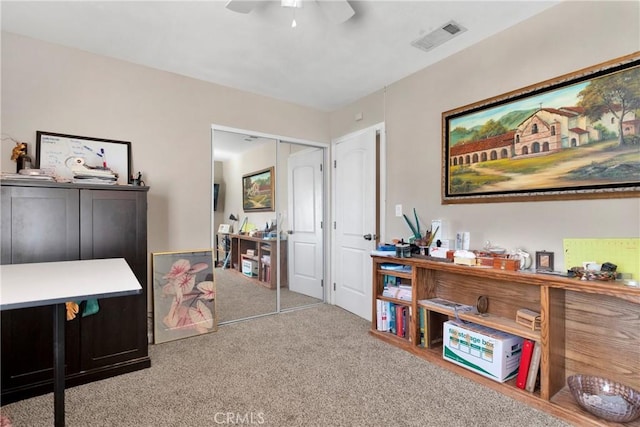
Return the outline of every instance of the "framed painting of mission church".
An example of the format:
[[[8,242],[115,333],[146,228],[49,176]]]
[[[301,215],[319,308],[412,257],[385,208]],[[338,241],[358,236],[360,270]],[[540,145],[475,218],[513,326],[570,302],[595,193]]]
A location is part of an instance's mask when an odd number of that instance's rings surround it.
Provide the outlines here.
[[[442,114],[443,149],[442,158],[442,204],[636,197],[640,196],[640,53],[636,53],[499,96],[446,112]]]

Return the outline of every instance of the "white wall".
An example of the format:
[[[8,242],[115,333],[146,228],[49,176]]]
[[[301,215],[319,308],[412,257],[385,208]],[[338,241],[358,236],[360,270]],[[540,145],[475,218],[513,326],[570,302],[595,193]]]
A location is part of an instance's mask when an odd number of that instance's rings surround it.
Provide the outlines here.
[[[564,268],[562,238],[640,237],[640,204],[638,199],[623,199],[448,205],[441,205],[441,116],[443,112],[524,87],[640,50],[640,2],[575,2],[563,3],[455,55],[387,87],[386,92],[380,91],[331,114],[331,133],[334,138],[386,119],[387,143],[387,238],[409,236],[410,232],[403,219],[394,216],[394,206],[401,203],[407,213],[415,206],[422,220],[447,219],[452,232],[466,230],[472,233],[472,247],[481,248],[485,240],[509,248],[523,247],[529,251],[546,250],[555,252],[556,268]],[[363,112],[364,121],[355,123],[353,118],[357,112]]]
[[[37,130],[118,140],[131,141],[133,170],[142,171],[146,184],[150,186],[148,217],[149,252],[209,248],[211,232],[211,123],[237,128],[324,142],[330,141],[327,113],[200,81],[3,32],[2,37],[2,134],[29,143],[29,153],[35,153],[35,138]],[[15,164],[9,159],[14,142],[3,140],[0,149],[2,171],[15,172]]]

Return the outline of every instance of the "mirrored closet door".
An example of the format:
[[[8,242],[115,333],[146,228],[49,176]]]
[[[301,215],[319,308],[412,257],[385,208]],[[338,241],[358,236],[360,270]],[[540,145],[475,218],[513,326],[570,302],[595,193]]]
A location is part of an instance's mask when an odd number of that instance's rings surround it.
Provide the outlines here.
[[[324,234],[322,229],[324,190],[322,170],[324,159],[324,149],[286,142],[244,133],[213,128],[212,137],[213,162],[212,167],[212,247],[215,251],[218,323],[222,324],[322,302],[324,298]]]

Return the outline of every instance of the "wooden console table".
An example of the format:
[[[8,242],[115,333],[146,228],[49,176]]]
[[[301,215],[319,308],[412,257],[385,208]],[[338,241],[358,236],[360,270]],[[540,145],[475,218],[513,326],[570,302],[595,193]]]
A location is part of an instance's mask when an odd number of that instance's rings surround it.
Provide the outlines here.
[[[254,254],[251,259],[257,263],[258,271],[257,281],[262,285],[271,289],[276,289],[277,285],[277,276],[275,267],[279,261],[280,268],[281,280],[280,287],[288,287],[287,252],[287,240],[280,240],[280,253],[277,252],[277,239],[267,239],[245,235],[233,234],[229,236],[231,243],[231,248],[230,267],[242,272],[242,261],[243,255],[246,257],[247,250],[253,250]],[[263,256],[270,256],[269,266],[263,262]],[[268,274],[267,269],[271,269]]]
[[[640,289],[628,287],[616,282],[582,281],[578,279],[528,272],[515,272],[496,269],[457,265],[415,257],[403,258],[373,256],[373,290],[371,334],[378,338],[502,393],[581,426],[612,426],[620,424],[606,422],[583,410],[573,398],[566,383],[569,376],[578,374],[599,375],[640,390]],[[421,345],[419,315],[411,315],[406,335],[402,337],[377,329],[377,300],[408,308],[412,314],[426,308],[425,318],[434,312],[452,318],[456,314],[450,309],[434,309],[426,300],[439,298],[474,307],[480,296],[488,297],[488,312],[482,316],[466,313],[458,314],[461,319],[539,342],[542,349],[540,367],[540,385],[532,393],[517,387],[515,378],[502,384],[444,360],[442,342]],[[383,295],[385,279],[389,277],[411,286],[411,300],[393,298]],[[540,330],[533,330],[517,323],[515,319],[518,310],[523,308],[539,313],[541,317]],[[640,419],[625,425],[640,427]],[[406,267],[395,270],[384,264]]]
[[[98,298],[99,299],[138,294],[142,293],[142,288],[126,261],[122,258],[115,259],[103,259],[4,265],[0,266],[0,277],[2,281],[2,292],[0,296],[0,310],[8,310],[49,305],[54,306],[53,318],[54,398],[54,411],[55,427],[65,426],[64,390],[65,386],[65,340],[66,302]]]

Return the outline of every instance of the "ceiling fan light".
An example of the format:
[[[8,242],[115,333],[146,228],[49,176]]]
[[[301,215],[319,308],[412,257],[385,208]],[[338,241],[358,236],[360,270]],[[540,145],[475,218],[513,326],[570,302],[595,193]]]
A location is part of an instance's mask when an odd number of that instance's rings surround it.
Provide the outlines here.
[[[281,0],[281,6],[284,7],[298,8],[302,8],[302,0]]]

